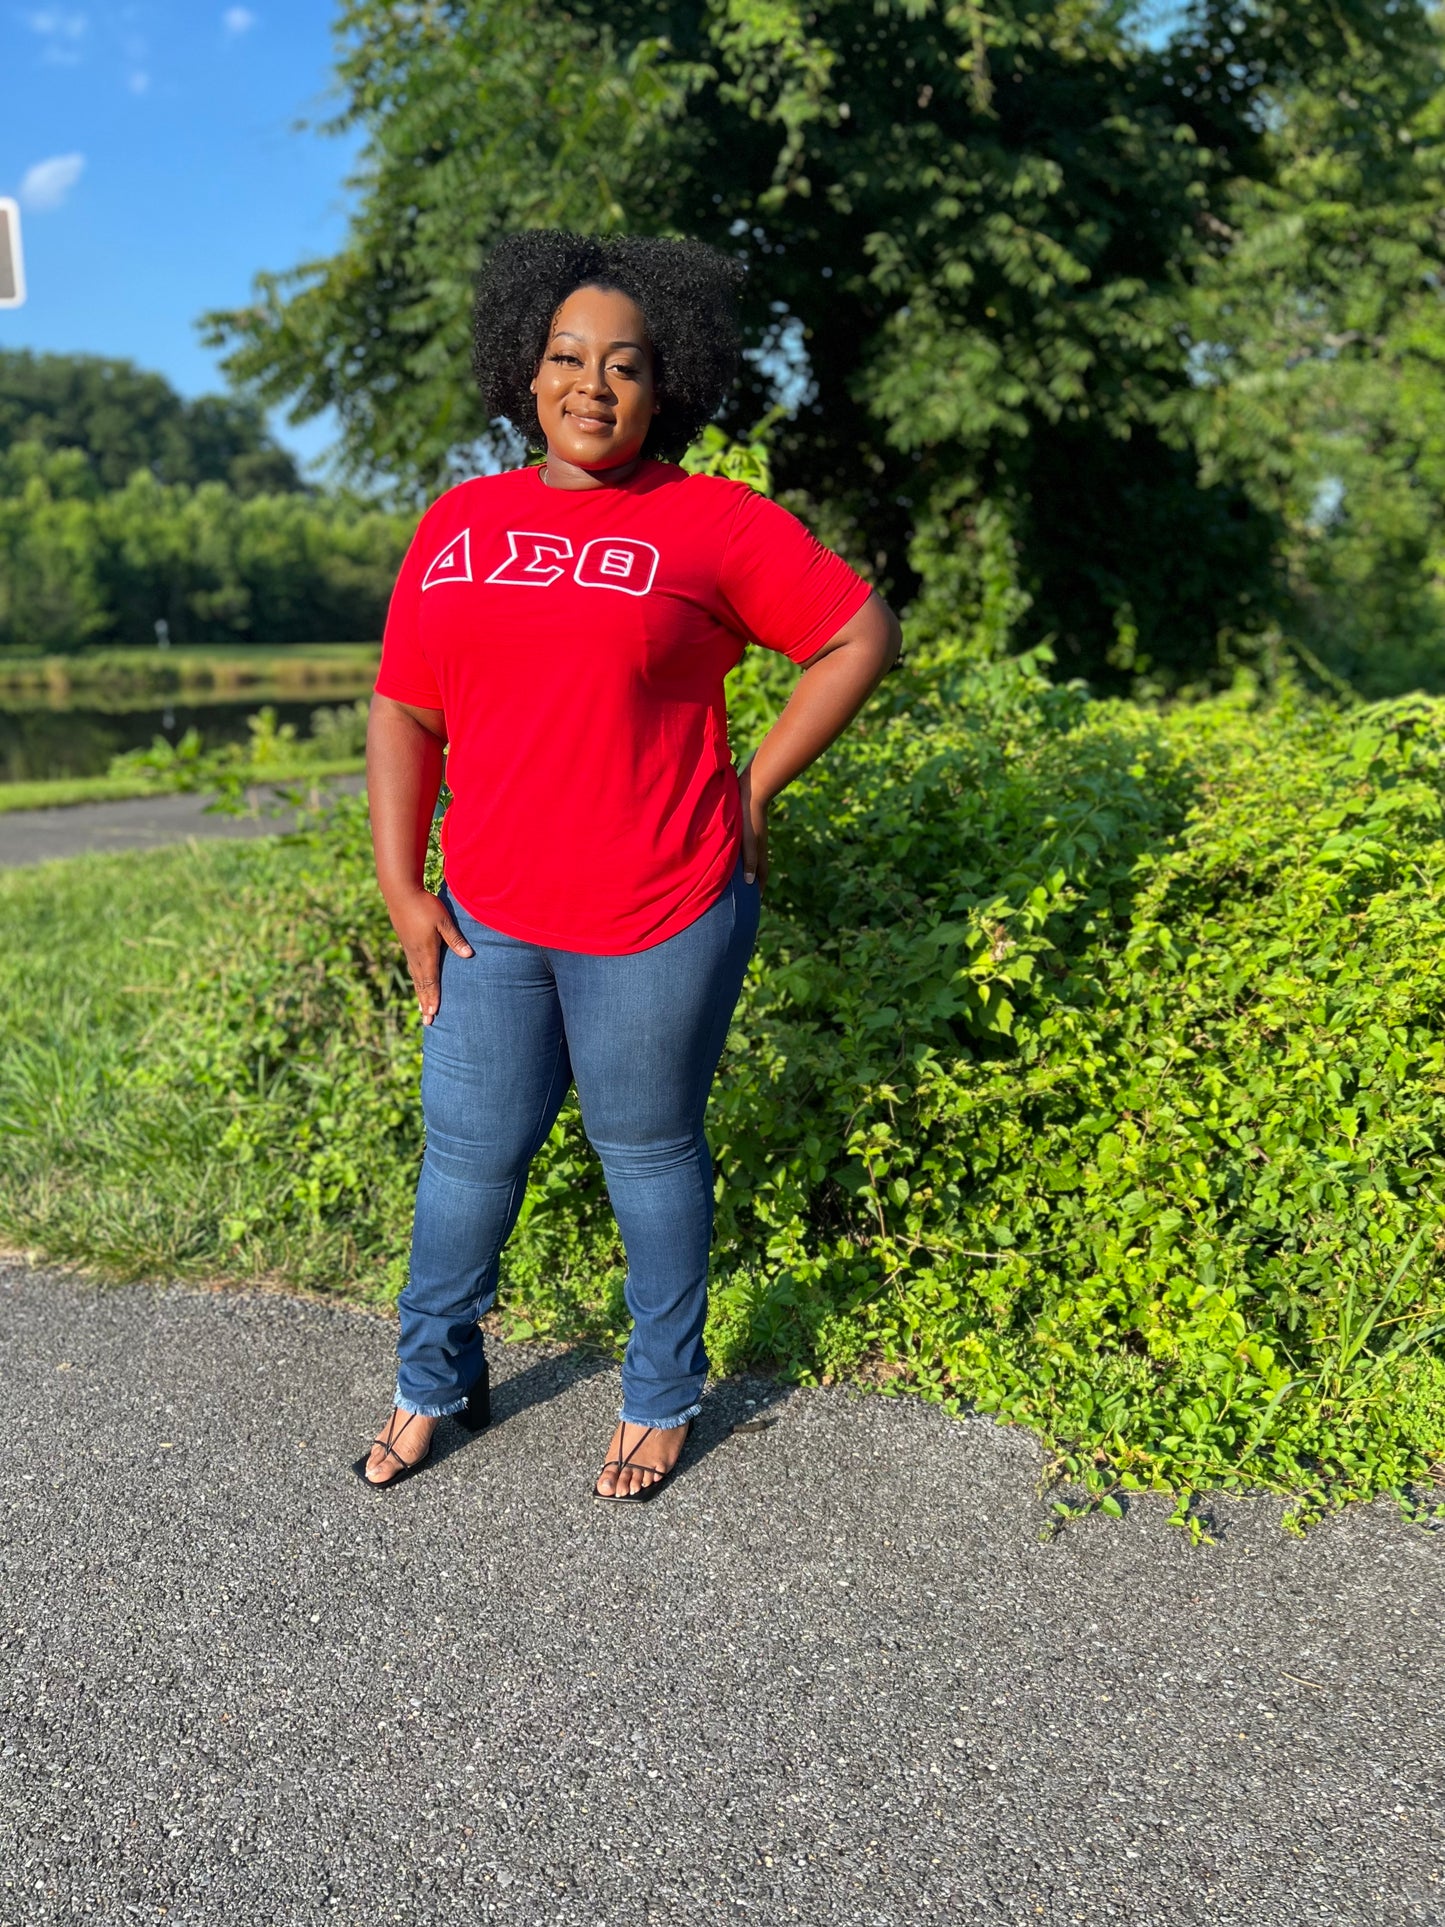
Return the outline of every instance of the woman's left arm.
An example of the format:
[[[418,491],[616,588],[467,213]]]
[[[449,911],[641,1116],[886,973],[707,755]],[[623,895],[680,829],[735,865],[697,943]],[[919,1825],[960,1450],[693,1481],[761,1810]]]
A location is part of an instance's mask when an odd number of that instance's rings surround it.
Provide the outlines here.
[[[875,591],[855,615],[809,659],[784,709],[739,776],[743,810],[743,851],[745,879],[765,884],[767,875],[767,809],[772,800],[840,735],[898,659],[901,643],[899,619]]]

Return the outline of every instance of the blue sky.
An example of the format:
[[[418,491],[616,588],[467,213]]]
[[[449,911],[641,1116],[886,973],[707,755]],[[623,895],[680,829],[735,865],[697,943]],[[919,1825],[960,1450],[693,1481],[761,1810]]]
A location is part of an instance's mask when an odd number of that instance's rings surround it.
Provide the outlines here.
[[[124,356],[165,375],[189,396],[224,386],[214,354],[201,347],[194,324],[201,311],[243,303],[256,270],[281,269],[334,250],[342,238],[354,142],[295,129],[298,118],[326,119],[330,112],[332,0],[257,0],[247,6],[159,0],[119,4],[9,4],[0,0],[0,193],[21,200],[28,300],[19,310],[0,310],[0,347]],[[304,457],[317,457],[330,437],[326,422],[292,428],[276,417],[277,436]]]

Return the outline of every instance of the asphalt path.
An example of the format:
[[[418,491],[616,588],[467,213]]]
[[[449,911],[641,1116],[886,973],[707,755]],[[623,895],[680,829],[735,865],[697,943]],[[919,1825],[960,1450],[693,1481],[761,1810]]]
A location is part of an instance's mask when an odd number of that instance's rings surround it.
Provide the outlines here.
[[[277,833],[291,826],[292,817],[264,813],[241,817],[207,813],[209,794],[177,793],[142,798],[0,813],[0,869],[20,867],[88,852],[145,849],[183,842],[191,838],[242,837]],[[356,790],[365,786],[362,777],[327,779],[324,787]],[[263,789],[255,794],[263,806],[269,798]]]
[[[389,1496],[365,1490],[348,1469],[387,1397],[393,1330],[388,1320],[281,1297],[93,1285],[0,1262],[0,1922],[426,1923],[559,1927],[735,1922],[897,1927],[918,1922],[1390,1926],[1443,1921],[1441,1540],[1380,1505],[1334,1518],[1301,1542],[1281,1533],[1274,1502],[1221,1503],[1217,1545],[1191,1548],[1153,1497],[1040,1542],[1042,1455],[1027,1434],[910,1401],[731,1381],[714,1391],[678,1479],[651,1505],[605,1510],[589,1492],[618,1401],[615,1369],[579,1353],[493,1345],[497,1424],[475,1440],[445,1423],[435,1465]]]

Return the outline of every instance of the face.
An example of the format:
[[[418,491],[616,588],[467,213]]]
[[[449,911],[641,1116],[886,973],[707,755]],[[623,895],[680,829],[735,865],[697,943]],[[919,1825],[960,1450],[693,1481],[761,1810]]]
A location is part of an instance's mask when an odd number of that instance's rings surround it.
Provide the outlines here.
[[[642,313],[632,298],[618,292],[589,286],[574,291],[559,307],[532,387],[550,458],[586,469],[608,469],[637,458],[658,409],[654,383],[653,358]]]

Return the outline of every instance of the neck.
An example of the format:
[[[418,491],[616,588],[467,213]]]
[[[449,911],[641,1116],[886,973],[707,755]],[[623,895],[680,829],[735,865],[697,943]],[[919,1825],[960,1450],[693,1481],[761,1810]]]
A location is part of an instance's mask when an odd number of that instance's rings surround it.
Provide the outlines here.
[[[545,485],[552,488],[576,490],[605,488],[619,485],[627,481],[638,471],[645,457],[641,454],[614,466],[595,470],[584,468],[558,457],[549,449],[542,476]]]

